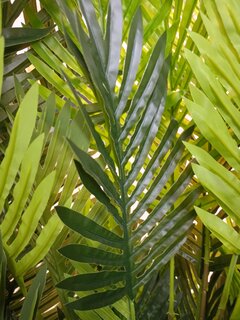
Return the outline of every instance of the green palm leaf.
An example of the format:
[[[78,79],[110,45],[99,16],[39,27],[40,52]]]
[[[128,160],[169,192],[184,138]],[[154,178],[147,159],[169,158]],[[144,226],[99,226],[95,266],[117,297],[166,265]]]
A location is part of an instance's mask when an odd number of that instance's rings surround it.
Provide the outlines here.
[[[240,194],[239,183],[239,116],[239,100],[237,96],[239,79],[239,29],[235,23],[237,15],[236,1],[205,1],[204,2],[207,15],[202,14],[203,19],[209,38],[205,40],[200,34],[192,33],[191,36],[200,51],[201,58],[186,50],[186,57],[202,90],[192,86],[191,91],[193,101],[187,101],[187,106],[192,117],[203,135],[214,149],[209,152],[197,146],[185,144],[200,164],[193,164],[193,169],[200,182],[214,199],[219,206],[212,209],[210,213],[200,208],[196,208],[197,213],[204,224],[212,233],[220,260],[223,264],[219,266],[216,270],[229,266],[225,271],[226,275],[226,283],[221,282],[219,272],[215,272],[209,284],[209,297],[211,297],[207,311],[209,319],[214,317],[221,319],[231,317],[232,308],[238,309],[235,303],[234,287],[239,292],[239,284],[235,283],[234,275],[238,273],[235,267],[239,250],[238,241],[239,235],[238,231],[239,225],[239,198]],[[231,261],[225,257],[227,252],[229,258],[232,253]],[[212,262],[212,269],[216,265]],[[216,287],[216,278],[219,283]]]
[[[149,60],[145,62],[145,70],[129,105],[127,104],[138,66],[140,55],[138,48],[142,47],[142,26],[140,8],[136,13],[130,28],[122,85],[118,94],[114,90],[118,65],[116,60],[112,56],[113,45],[108,45],[112,38],[112,29],[109,29],[105,38],[99,25],[91,2],[80,1],[79,14],[83,14],[88,28],[87,34],[84,26],[76,20],[66,3],[59,1],[73,30],[79,30],[75,34],[82,48],[82,54],[92,80],[96,97],[104,116],[106,128],[103,136],[99,127],[95,126],[86,112],[82,111],[99,150],[103,154],[104,163],[100,164],[79,148],[70,139],[70,144],[77,158],[76,167],[82,182],[95,198],[103,204],[114,221],[115,228],[111,231],[80,213],[61,207],[57,207],[58,214],[67,226],[88,239],[88,244],[70,244],[60,249],[60,253],[72,260],[102,266],[102,273],[81,274],[73,278],[68,278],[59,283],[59,287],[74,291],[76,287],[82,290],[93,290],[92,285],[86,283],[90,278],[98,292],[88,295],[69,303],[69,307],[79,310],[84,310],[100,308],[113,303],[127,295],[132,301],[136,296],[139,289],[150,281],[155,273],[169,261],[185,241],[194,216],[192,205],[199,193],[197,189],[184,196],[177,204],[173,205],[189,184],[192,174],[190,167],[178,174],[173,184],[169,181],[175,172],[176,164],[181,158],[184,148],[182,141],[190,137],[193,127],[186,130],[180,137],[176,138],[177,124],[173,119],[160,142],[158,138],[158,132],[164,109],[167,91],[167,80],[169,65],[169,58],[165,58],[166,34],[162,35],[153,50]],[[119,20],[113,21],[114,12],[119,6],[120,1],[111,1],[107,24],[119,24]],[[68,82],[81,106],[81,100],[66,74]],[[122,44],[117,37],[114,52],[119,52]],[[69,43],[76,41],[70,38],[73,33],[69,33]],[[70,28],[66,25],[66,32]]]
[[[23,304],[20,314],[20,318],[21,320],[25,320],[30,319],[36,317],[38,307],[42,294],[46,279],[46,275],[47,267],[43,265],[39,271],[37,275],[33,281],[26,298]]]
[[[32,137],[37,115],[38,97],[38,87],[36,83],[28,92],[22,101],[14,123],[10,140],[5,156],[0,166],[1,184],[1,213],[2,221],[0,226],[9,267],[19,283],[24,293],[25,292],[23,277],[27,271],[45,257],[49,249],[62,229],[62,225],[57,216],[52,217],[43,225],[35,244],[33,251],[26,249],[30,244],[38,226],[52,191],[55,175],[54,171],[42,180],[36,187],[34,193],[30,196],[35,181],[43,145],[43,135],[39,135],[36,139],[31,142]],[[7,199],[12,189],[13,200],[10,203]],[[18,183],[16,183],[16,176],[18,176]],[[25,125],[27,120],[30,125]]]

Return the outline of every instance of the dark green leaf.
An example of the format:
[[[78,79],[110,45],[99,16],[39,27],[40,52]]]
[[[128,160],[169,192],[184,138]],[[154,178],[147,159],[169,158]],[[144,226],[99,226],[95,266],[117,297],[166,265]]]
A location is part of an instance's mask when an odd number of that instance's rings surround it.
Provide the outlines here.
[[[91,118],[88,114],[83,105],[80,99],[78,94],[71,83],[71,80],[65,75],[67,81],[69,85],[69,86],[73,92],[75,97],[78,102],[80,107],[79,110],[86,121],[87,124],[89,129],[95,140],[98,148],[102,155],[103,155],[104,159],[110,168],[113,175],[116,175],[115,170],[115,165],[111,157],[109,157],[109,155],[103,142],[99,134],[96,130],[94,126],[93,122]]]
[[[69,142],[74,152],[82,166],[82,167],[86,173],[93,177],[104,190],[108,195],[110,197],[117,203],[121,203],[120,202],[119,196],[114,186],[110,180],[107,175],[102,169],[98,163],[85,152],[76,147],[70,140]]]
[[[95,241],[97,241],[110,246],[121,249],[123,246],[123,239],[118,236],[87,217],[77,212],[67,208],[58,206],[56,209],[58,214],[61,219],[68,227],[86,237]]]
[[[86,188],[102,203],[103,203],[116,220],[117,221],[121,224],[122,224],[122,219],[119,214],[116,208],[111,204],[111,200],[109,198],[101,188],[93,177],[86,172],[78,161],[75,161],[75,164],[80,177]]]
[[[66,4],[61,0],[64,8],[65,16],[69,22],[65,29],[71,39],[73,51],[90,80],[89,83],[104,117],[104,122],[99,126],[94,123],[80,99],[79,94],[71,83],[71,78],[67,80],[77,100],[96,143],[93,151],[99,151],[103,157],[103,165],[71,143],[72,148],[77,156],[76,166],[83,185],[109,210],[103,212],[110,217],[109,225],[112,219],[110,215],[114,206],[120,217],[122,229],[117,226],[116,233],[122,232],[120,237],[112,234],[115,229],[106,233],[100,217],[93,222],[74,212],[81,220],[66,221],[67,225],[81,233],[85,237],[102,244],[94,243],[86,239],[81,241],[90,245],[71,245],[59,250],[66,258],[94,265],[79,268],[91,268],[89,276],[85,275],[63,280],[63,284],[69,283],[68,289],[76,290],[98,289],[98,284],[94,282],[95,274],[91,274],[95,264],[106,265],[103,272],[110,272],[109,277],[120,269],[125,277],[123,293],[131,299],[135,298],[140,287],[148,282],[179,250],[186,240],[195,215],[192,206],[199,194],[199,189],[182,194],[189,184],[192,174],[191,165],[185,168],[184,147],[182,141],[189,138],[194,130],[188,127],[178,139],[177,131],[180,123],[171,120],[173,116],[165,107],[167,92],[167,81],[170,58],[165,58],[166,48],[166,33],[154,44],[159,32],[151,30],[151,39],[142,49],[142,20],[140,8],[133,19],[133,14],[129,19],[132,23],[125,55],[125,41],[121,49],[121,58],[118,62],[121,31],[114,31],[121,22],[120,14],[114,20],[114,10],[119,7],[119,1],[109,1],[110,8],[107,15],[102,15],[106,8],[99,8],[104,2],[79,0],[81,10],[70,10],[70,3],[75,9],[76,1]],[[105,291],[82,298],[70,304],[73,309],[88,310],[111,304],[113,298]],[[148,16],[152,18],[158,7],[157,0],[152,0],[149,12],[143,10],[145,24]],[[139,3],[135,0],[133,5],[124,0],[124,10],[128,7],[135,12]],[[121,84],[119,96],[114,93],[115,77]],[[115,282],[109,282],[99,273],[99,281],[103,287]],[[165,12],[159,17],[167,17],[170,9],[169,3],[165,2]],[[103,35],[105,24],[107,29],[105,39]],[[140,80],[136,77],[137,71],[142,75]],[[161,27],[170,22],[166,18]],[[122,243],[119,247],[115,245],[115,241]],[[139,58],[144,50],[141,64]],[[80,283],[74,286],[77,279]],[[152,52],[149,59],[148,51]],[[99,9],[94,12],[94,6]],[[154,46],[153,52],[149,47]]]
[[[69,290],[74,291],[87,291],[96,289],[101,288],[107,286],[111,286],[121,281],[125,281],[125,272],[105,271],[100,272],[83,274],[72,277],[67,278],[57,284],[57,287],[60,288]]]
[[[68,304],[66,305],[70,308],[76,310],[90,310],[99,308],[112,304],[117,301],[121,299],[124,295],[125,296],[126,292],[125,288],[120,288],[120,289],[103,292],[91,295],[85,297],[75,301]]]
[[[72,40],[68,34],[66,29],[64,29],[64,34],[66,41],[67,44],[70,50],[76,59],[78,63],[88,80],[91,82],[91,79],[88,68],[82,54],[76,45]],[[75,92],[73,90],[71,91]],[[74,88],[70,88],[72,89]]]
[[[20,45],[28,46],[30,43],[41,39],[45,37],[49,34],[52,29],[52,28],[39,29],[35,28],[4,28],[3,31],[3,35],[5,39],[5,47],[7,48]]]
[[[95,248],[88,246],[77,244],[72,244],[64,247],[60,249],[59,250],[60,253],[69,259],[80,262],[89,263],[100,264],[112,266],[123,266],[124,264],[124,256],[122,255],[117,254],[105,251],[105,250]]]

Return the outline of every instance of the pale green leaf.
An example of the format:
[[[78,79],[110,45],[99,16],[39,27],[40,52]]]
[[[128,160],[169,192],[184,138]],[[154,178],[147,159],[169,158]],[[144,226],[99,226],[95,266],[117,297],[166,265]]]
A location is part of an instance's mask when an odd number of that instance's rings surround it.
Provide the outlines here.
[[[205,168],[195,164],[193,164],[193,169],[196,175],[203,186],[208,190],[220,201],[220,205],[224,205],[224,209],[234,221],[238,224],[240,223],[239,204],[240,198],[240,194],[239,181],[236,186],[234,182],[236,180],[233,175],[229,180],[227,174],[224,178],[219,174],[213,173],[209,170]]]
[[[37,227],[39,221],[48,202],[50,196],[54,181],[55,177],[55,172],[53,172],[45,178],[39,185],[36,189],[30,202],[27,208],[22,216],[20,225],[19,226],[17,235],[12,243],[6,247],[7,252],[9,258],[13,259],[17,257],[25,247],[28,243]]]
[[[200,208],[196,207],[195,208],[195,209],[198,215],[204,224],[213,234],[216,237],[222,242],[225,247],[227,247],[230,252],[240,255],[240,236],[235,229],[223,221],[218,217]]]
[[[56,240],[63,227],[62,223],[56,214],[51,217],[47,223],[42,229],[40,234],[37,238],[35,247],[23,256],[24,257],[15,264],[16,275],[18,278],[25,274],[29,269],[33,267],[47,255],[50,249]]]
[[[240,155],[240,151],[238,148],[237,143],[231,136],[229,132],[227,127],[222,118],[209,99],[201,91],[194,87],[191,87],[191,92],[194,98],[195,102],[188,100],[186,102],[189,112],[204,136],[229,163],[232,166],[240,172],[240,166],[239,161]],[[207,118],[210,121],[206,121]]]
[[[1,226],[3,240],[6,242],[8,241],[18,223],[27,200],[28,200],[30,193],[34,183],[40,160],[42,149],[44,135],[42,134],[32,142],[25,154],[21,165],[20,178],[13,191],[13,201],[10,205],[5,216]]]
[[[9,144],[7,149],[3,160],[0,167],[0,210],[2,210],[5,200],[13,184],[20,165],[25,153],[27,149],[32,136],[33,131],[37,114],[38,96],[38,84],[34,84],[31,88],[27,93],[22,101],[15,119],[10,138]]]

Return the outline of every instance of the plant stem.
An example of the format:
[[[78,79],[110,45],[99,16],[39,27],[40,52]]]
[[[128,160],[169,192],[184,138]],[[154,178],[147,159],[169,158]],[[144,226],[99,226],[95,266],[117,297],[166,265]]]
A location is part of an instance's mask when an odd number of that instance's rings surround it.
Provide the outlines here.
[[[7,261],[6,256],[3,249],[2,245],[1,232],[0,235],[0,298],[1,296],[0,303],[0,319],[4,319],[5,305],[5,293],[6,279],[7,265]]]
[[[224,315],[230,291],[231,284],[235,268],[238,259],[238,255],[234,254],[233,253],[228,271],[222,294],[218,309],[215,319],[216,320],[224,320]]]
[[[203,227],[204,233],[204,260],[203,269],[202,280],[200,298],[199,315],[198,319],[200,320],[204,320],[205,319],[206,311],[206,304],[207,298],[208,284],[209,266],[210,246],[210,232],[207,228]]]
[[[175,291],[174,284],[174,272],[175,264],[174,257],[172,257],[170,261],[170,277],[169,300],[168,320],[175,320],[176,318],[174,310],[174,296],[175,294],[174,289]]]
[[[128,319],[134,320],[136,319],[135,312],[135,306],[133,301],[129,298],[128,300],[129,302],[129,312],[130,318]]]

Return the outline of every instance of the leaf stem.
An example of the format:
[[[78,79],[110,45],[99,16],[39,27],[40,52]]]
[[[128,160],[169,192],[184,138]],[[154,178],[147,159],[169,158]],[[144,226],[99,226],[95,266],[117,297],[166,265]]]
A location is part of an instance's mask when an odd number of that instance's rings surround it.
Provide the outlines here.
[[[203,269],[202,280],[200,298],[199,315],[198,319],[200,320],[204,320],[205,319],[206,311],[206,303],[207,299],[208,283],[209,267],[210,247],[210,232],[207,228],[203,226],[204,242],[204,260]]]
[[[170,277],[169,300],[168,320],[175,320],[176,318],[174,310],[174,299],[175,295],[174,280],[174,275],[175,263],[174,256],[173,256],[170,261]]]
[[[129,312],[130,318],[131,320],[135,320],[136,319],[135,312],[135,308],[134,303],[130,298],[128,299],[129,303]]]
[[[238,259],[238,255],[234,254],[233,253],[228,271],[221,298],[218,308],[218,310],[216,315],[215,320],[224,320],[224,315],[230,291],[231,284],[235,268]]]
[[[6,287],[5,289],[6,283],[7,261],[5,253],[3,249],[2,243],[1,232],[0,234],[0,297],[1,295],[0,304],[0,319],[4,319],[5,305],[5,293]]]

